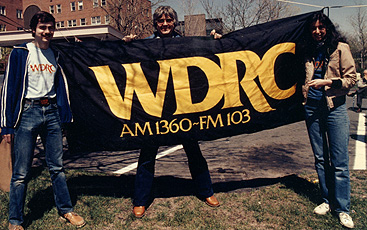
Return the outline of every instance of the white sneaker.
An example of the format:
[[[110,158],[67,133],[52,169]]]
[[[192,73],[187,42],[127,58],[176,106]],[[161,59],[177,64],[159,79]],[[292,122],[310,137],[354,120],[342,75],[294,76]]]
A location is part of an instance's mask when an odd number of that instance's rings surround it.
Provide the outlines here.
[[[331,211],[330,208],[329,204],[328,204],[324,202],[324,203],[321,204],[314,209],[314,213],[318,215],[325,215],[329,212]]]
[[[339,218],[341,225],[345,226],[343,227],[352,228],[350,229],[354,228],[354,224],[352,219],[350,215],[346,213],[342,212],[340,213],[339,214]]]

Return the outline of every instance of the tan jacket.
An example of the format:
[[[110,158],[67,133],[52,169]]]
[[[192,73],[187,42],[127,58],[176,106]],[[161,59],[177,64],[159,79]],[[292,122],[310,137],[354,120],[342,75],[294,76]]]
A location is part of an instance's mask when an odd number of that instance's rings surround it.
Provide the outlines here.
[[[336,50],[330,55],[328,64],[327,69],[324,76],[324,79],[341,80],[341,88],[334,88],[325,86],[325,90],[327,102],[330,109],[334,107],[333,99],[339,96],[343,96],[347,94],[350,88],[353,87],[356,82],[356,71],[355,64],[354,60],[350,51],[349,45],[345,43],[339,42]],[[306,76],[305,83],[302,87],[303,94],[306,102],[309,89],[308,82],[311,81],[314,75],[314,59],[306,59],[305,66]]]

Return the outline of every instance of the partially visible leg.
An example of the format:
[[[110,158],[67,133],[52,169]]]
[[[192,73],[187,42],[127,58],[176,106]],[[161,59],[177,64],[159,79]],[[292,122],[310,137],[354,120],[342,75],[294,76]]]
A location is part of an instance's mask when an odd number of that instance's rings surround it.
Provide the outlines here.
[[[64,171],[63,162],[63,150],[62,133],[60,117],[58,111],[57,104],[52,104],[46,107],[42,107],[44,121],[42,126],[40,128],[40,133],[44,144],[45,150],[46,160],[49,170],[51,177],[54,196],[55,202],[59,213],[64,220],[66,220],[76,227],[83,227],[86,223],[84,219],[76,213],[73,212],[73,208],[68,188]]]
[[[329,190],[330,186],[329,184],[330,180],[329,176],[330,174],[330,170],[329,151],[327,143],[326,134],[325,120],[323,118],[324,113],[328,113],[319,107],[312,107],[305,105],[306,117],[306,124],[309,136],[311,146],[314,154],[315,162],[315,168],[317,172],[319,180],[320,190],[321,188],[323,202],[329,204]]]
[[[335,200],[335,211],[339,213],[342,212],[349,213],[350,205],[350,187],[349,164],[348,146],[349,140],[349,124],[350,124],[345,104],[344,104],[334,109],[336,110],[331,111],[328,120],[328,137],[330,149],[330,155],[331,161],[332,173],[334,184],[333,188]]]
[[[357,105],[358,109],[357,112],[361,112],[362,106],[363,93],[361,92],[362,93],[357,93]]]
[[[197,141],[186,141],[182,143],[188,159],[189,169],[195,184],[197,188],[199,197],[204,198],[210,197],[214,194],[211,181],[210,174],[208,168],[207,163],[201,152],[200,147]]]
[[[136,175],[135,179],[135,183],[134,200],[133,199],[134,206],[146,206],[150,196],[153,182],[154,178],[155,164],[155,160],[158,150],[159,146],[146,146],[141,149],[139,157],[138,166]]]
[[[23,217],[23,213],[26,193],[28,181],[30,177],[30,170],[32,162],[37,134],[37,121],[38,123],[37,111],[30,105],[26,105],[23,111],[19,125],[15,131],[14,140],[14,159],[13,172],[10,185],[9,218],[9,222],[13,225],[21,225],[24,221]]]
[[[44,112],[44,117],[45,121],[40,133],[44,144],[45,150],[46,163],[47,163],[51,177],[53,188],[55,202],[58,210],[60,214],[65,214],[73,211],[73,209],[64,171],[63,162],[63,149],[62,134],[60,118],[58,112],[56,105],[50,105],[42,108]]]

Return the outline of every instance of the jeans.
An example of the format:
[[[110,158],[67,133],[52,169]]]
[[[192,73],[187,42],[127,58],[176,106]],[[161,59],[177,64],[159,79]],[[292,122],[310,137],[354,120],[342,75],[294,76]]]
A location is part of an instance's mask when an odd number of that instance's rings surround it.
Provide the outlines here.
[[[338,213],[342,212],[349,213],[350,205],[350,187],[349,164],[348,146],[349,140],[349,126],[350,122],[347,112],[345,103],[335,108],[329,110],[326,104],[326,100],[322,99],[318,105],[305,105],[306,119],[306,123],[311,144],[315,159],[315,167],[318,175],[320,187],[322,194],[323,201],[329,204],[334,211]]]
[[[158,150],[158,146],[146,146],[141,149],[135,181],[134,206],[146,206],[148,202],[150,195],[154,177],[155,160]],[[208,168],[207,163],[201,152],[199,145],[197,141],[184,141],[183,144],[184,149],[188,158],[188,162],[191,175],[198,192],[198,197],[203,198],[207,198],[213,195],[214,193],[212,188],[212,184]]]
[[[14,164],[10,187],[9,220],[11,224],[19,225],[23,223],[23,214],[27,185],[30,178],[30,172],[37,136],[40,135],[44,144],[46,161],[51,177],[54,197],[57,208],[60,214],[65,214],[73,210],[64,172],[62,157],[63,153],[62,135],[61,124],[57,106],[56,104],[51,104],[47,106],[43,106],[34,104],[25,104],[22,113],[20,121],[15,131],[14,140]]]

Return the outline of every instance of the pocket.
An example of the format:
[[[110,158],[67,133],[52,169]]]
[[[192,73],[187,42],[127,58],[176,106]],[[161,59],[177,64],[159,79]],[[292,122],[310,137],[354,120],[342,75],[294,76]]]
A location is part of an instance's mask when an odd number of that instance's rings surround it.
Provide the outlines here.
[[[25,103],[23,107],[23,112],[25,112],[30,109],[32,105],[30,104]]]

